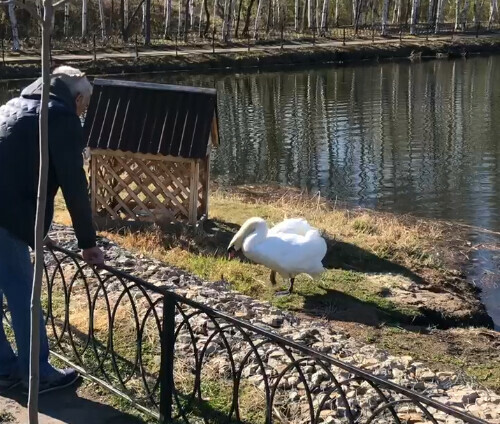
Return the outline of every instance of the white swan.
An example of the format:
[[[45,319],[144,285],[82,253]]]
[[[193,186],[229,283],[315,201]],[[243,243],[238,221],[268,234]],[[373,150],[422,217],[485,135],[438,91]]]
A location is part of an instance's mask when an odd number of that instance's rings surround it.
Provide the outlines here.
[[[266,221],[261,218],[254,217],[247,220],[241,227],[228,246],[229,257],[233,257],[233,252],[241,250],[246,257],[254,262],[267,266],[271,271],[271,282],[276,285],[275,274],[279,274],[285,279],[289,279],[290,285],[288,290],[278,294],[288,294],[292,292],[295,277],[299,274],[303,273],[314,279],[318,277],[324,270],[322,260],[326,254],[327,250],[326,242],[317,229],[311,227],[305,219],[298,218],[286,219],[269,230]]]

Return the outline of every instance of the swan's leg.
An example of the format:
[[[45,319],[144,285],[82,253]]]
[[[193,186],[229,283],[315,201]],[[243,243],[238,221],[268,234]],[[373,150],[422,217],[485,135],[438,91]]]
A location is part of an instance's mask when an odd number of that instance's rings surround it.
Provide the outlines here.
[[[271,283],[274,287],[277,284],[276,279],[276,273],[275,271],[271,271],[270,278]]]
[[[290,285],[289,284],[289,289],[284,291],[279,291],[274,294],[277,296],[283,296],[291,294],[293,290],[294,282],[295,278],[291,278],[289,281]]]

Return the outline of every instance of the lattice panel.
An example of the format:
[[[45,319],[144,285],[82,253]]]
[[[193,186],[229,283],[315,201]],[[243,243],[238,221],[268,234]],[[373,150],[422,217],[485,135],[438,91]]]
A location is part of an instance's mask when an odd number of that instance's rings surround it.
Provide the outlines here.
[[[144,221],[180,220],[189,219],[192,224],[206,211],[207,201],[208,161],[187,160],[177,161],[169,158],[155,157],[133,154],[125,154],[121,156],[114,154],[98,154],[92,151],[91,160],[91,173],[93,208],[94,214],[98,216],[109,217],[116,220],[135,221],[139,220]],[[196,190],[195,195],[191,190]]]

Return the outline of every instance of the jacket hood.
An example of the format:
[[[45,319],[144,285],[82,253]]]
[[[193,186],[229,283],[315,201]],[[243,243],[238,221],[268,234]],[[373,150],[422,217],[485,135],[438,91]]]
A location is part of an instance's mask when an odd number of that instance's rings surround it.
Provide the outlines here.
[[[50,93],[49,95],[51,100],[58,100],[62,102],[72,111],[76,114],[76,103],[67,85],[63,80],[63,76],[59,76],[55,77],[51,77],[50,86]],[[22,90],[21,97],[40,101],[42,92],[42,78],[40,78]]]

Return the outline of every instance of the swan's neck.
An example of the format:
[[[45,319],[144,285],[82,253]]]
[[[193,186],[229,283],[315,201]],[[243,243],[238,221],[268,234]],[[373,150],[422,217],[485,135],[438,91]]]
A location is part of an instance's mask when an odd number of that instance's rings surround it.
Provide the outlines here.
[[[256,246],[267,238],[268,229],[266,223],[262,222],[257,225],[253,231],[246,236],[243,245],[243,251],[250,251]]]

